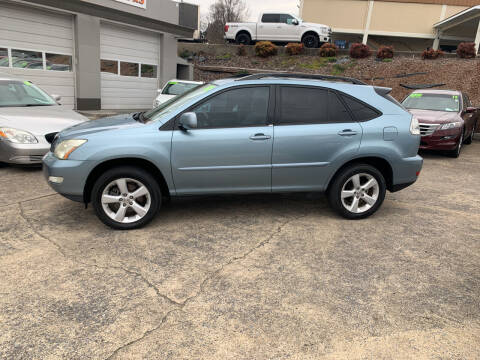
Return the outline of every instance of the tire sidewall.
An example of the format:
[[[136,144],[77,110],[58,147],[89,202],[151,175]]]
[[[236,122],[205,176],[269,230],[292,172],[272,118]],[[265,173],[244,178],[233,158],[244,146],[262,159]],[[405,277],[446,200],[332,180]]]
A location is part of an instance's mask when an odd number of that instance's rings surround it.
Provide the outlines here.
[[[367,164],[360,164],[356,165],[353,165],[343,170],[337,175],[329,189],[328,197],[331,205],[339,214],[348,219],[364,219],[374,214],[382,205],[386,194],[386,182],[384,177],[379,170],[372,166]],[[379,187],[379,193],[377,201],[374,206],[367,211],[359,214],[350,212],[343,206],[341,198],[341,192],[345,183],[353,176],[361,173],[366,173],[372,176],[377,180]]]
[[[302,40],[302,42],[306,48],[318,48],[319,46],[320,41],[318,36],[313,34],[308,34],[307,36],[306,34]],[[309,47],[306,42],[306,39],[312,37],[314,40],[313,46]]]
[[[243,33],[238,35],[236,40],[237,44],[241,44],[248,45],[251,43],[251,37],[245,33]],[[240,41],[244,38],[245,39],[245,43],[243,43]]]
[[[108,170],[99,177],[95,183],[92,190],[92,204],[99,219],[106,225],[114,229],[121,230],[129,230],[142,227],[149,223],[154,218],[161,206],[162,200],[161,191],[157,182],[153,177],[153,176],[143,169],[132,167],[119,167]],[[139,181],[149,190],[151,198],[151,205],[147,214],[141,219],[133,223],[118,223],[111,219],[105,212],[101,202],[101,198],[105,187],[113,181],[120,178],[130,178]]]

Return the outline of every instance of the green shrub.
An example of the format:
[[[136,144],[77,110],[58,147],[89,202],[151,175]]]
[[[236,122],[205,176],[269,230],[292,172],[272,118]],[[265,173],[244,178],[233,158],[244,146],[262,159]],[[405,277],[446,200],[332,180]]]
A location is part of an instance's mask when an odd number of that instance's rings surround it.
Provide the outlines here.
[[[336,57],[338,49],[336,45],[332,43],[325,43],[320,47],[319,54],[322,57]]]
[[[291,56],[298,55],[302,54],[304,51],[304,44],[302,43],[288,43],[286,46],[286,53]]]
[[[394,50],[393,46],[383,46],[378,49],[377,56],[378,59],[392,59],[394,55]]]
[[[424,50],[422,54],[422,59],[428,59],[433,60],[438,58],[444,55],[444,52],[440,50],[428,49],[430,50]]]
[[[277,55],[278,50],[277,48],[272,42],[268,41],[260,41],[262,42],[258,42],[255,46],[255,52],[257,56],[264,58]]]
[[[457,54],[460,58],[467,58],[467,59],[471,58],[475,58],[476,56],[477,51],[476,50],[475,43],[471,42],[467,43],[463,42],[458,45],[456,52]]]
[[[356,59],[360,59],[369,57],[371,53],[370,48],[366,45],[362,43],[355,43],[351,45],[349,52],[351,57]]]

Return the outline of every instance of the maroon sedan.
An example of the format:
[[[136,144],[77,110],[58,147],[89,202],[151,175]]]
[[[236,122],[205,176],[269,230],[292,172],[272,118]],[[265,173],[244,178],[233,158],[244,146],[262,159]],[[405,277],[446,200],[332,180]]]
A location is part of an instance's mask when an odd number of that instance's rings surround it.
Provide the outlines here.
[[[421,141],[420,149],[439,150],[447,151],[451,155],[455,157],[459,156],[463,144],[470,144],[473,140],[478,119],[478,109],[472,106],[468,97],[465,93],[459,91],[443,90],[416,90],[403,101],[403,105],[418,119],[422,136]]]

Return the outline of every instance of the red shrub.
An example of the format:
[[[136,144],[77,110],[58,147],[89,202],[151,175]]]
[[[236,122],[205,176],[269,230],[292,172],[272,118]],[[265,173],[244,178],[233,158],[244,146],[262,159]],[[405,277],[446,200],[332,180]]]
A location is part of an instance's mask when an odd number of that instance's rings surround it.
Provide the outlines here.
[[[319,53],[321,57],[334,57],[337,55],[337,51],[338,49],[336,45],[332,43],[324,43],[320,48]]]
[[[428,49],[430,50],[424,50],[422,54],[422,59],[432,59],[430,60],[436,59],[444,55],[444,52],[440,50]]]
[[[262,42],[258,42],[255,46],[255,52],[257,56],[265,58],[271,56],[273,56],[277,54],[277,48],[272,42],[268,41],[260,41]]]
[[[377,56],[378,59],[392,59],[394,55],[394,50],[393,46],[383,46],[378,49]]]
[[[476,50],[475,43],[471,42],[467,43],[463,42],[458,45],[456,52],[457,54],[460,58],[475,58],[476,56],[477,51]]]
[[[304,51],[304,47],[303,43],[288,43],[286,46],[286,52],[287,54],[292,56],[295,55],[299,55],[303,53]]]
[[[350,50],[350,56],[357,59],[366,58],[371,54],[370,48],[366,45],[361,43],[355,43],[351,45]]]

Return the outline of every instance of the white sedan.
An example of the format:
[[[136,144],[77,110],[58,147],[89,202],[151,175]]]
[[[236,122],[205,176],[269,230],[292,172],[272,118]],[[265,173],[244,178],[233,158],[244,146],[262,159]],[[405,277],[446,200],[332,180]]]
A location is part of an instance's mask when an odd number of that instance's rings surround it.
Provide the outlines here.
[[[204,84],[203,82],[199,82],[182,80],[171,80],[160,90],[158,90],[159,94],[154,101],[153,106],[155,108],[169,100],[179,95],[181,95],[190,90],[200,85]]]

